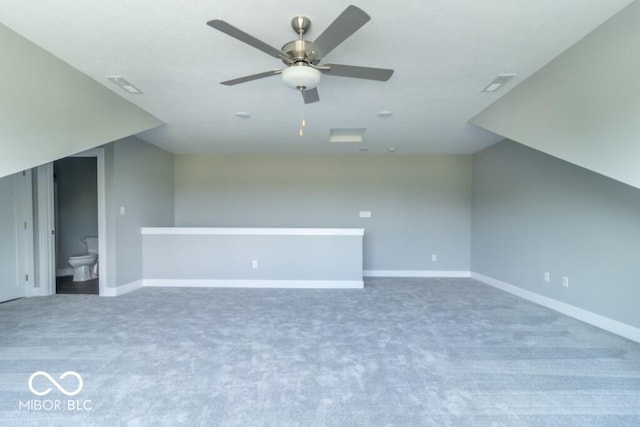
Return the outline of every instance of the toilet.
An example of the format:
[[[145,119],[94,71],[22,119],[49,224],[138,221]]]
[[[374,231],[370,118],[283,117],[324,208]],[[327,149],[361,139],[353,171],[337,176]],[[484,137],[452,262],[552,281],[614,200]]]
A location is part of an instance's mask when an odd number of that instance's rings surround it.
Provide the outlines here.
[[[74,282],[86,281],[98,277],[98,237],[85,237],[84,242],[87,248],[87,253],[85,254],[75,256],[71,256],[68,261],[74,270],[73,277]]]

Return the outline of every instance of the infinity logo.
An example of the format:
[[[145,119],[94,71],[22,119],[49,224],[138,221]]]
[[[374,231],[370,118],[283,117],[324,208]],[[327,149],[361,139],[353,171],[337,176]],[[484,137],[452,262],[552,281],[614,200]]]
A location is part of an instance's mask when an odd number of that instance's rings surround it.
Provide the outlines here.
[[[77,373],[73,371],[68,371],[62,374],[59,378],[59,380],[64,380],[66,377],[71,376],[75,377],[78,381],[78,387],[72,391],[68,391],[61,386],[49,373],[42,371],[38,371],[33,373],[30,377],[28,382],[28,386],[31,392],[35,395],[40,396],[44,396],[48,394],[53,390],[50,386],[43,391],[38,391],[34,389],[33,384],[34,379],[39,376],[43,376],[54,386],[62,393],[67,396],[74,396],[78,394],[82,390],[83,386],[83,380],[81,376]]]

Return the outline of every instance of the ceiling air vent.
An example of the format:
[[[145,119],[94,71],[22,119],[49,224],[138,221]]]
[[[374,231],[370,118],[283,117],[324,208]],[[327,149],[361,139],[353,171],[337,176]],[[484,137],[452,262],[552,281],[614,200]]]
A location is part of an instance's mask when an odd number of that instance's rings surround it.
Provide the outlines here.
[[[117,76],[108,76],[107,79],[114,83],[127,92],[131,94],[142,94],[143,92],[139,89],[130,83],[125,79],[123,77]]]
[[[363,136],[367,128],[331,128],[330,131],[330,136],[329,140],[333,143],[356,143],[363,142]]]
[[[500,89],[500,88],[514,77],[515,77],[515,74],[501,74],[496,77],[491,83],[482,90],[484,92],[495,92]]]

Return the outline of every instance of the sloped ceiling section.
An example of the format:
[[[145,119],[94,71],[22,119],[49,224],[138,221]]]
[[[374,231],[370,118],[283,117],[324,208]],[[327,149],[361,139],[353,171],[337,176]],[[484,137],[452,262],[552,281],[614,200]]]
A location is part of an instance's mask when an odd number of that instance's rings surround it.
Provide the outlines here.
[[[159,126],[162,122],[47,52],[0,24],[0,50],[2,57],[0,64],[0,177],[33,167],[106,143]]]
[[[625,183],[640,188],[640,70],[640,3],[637,0],[487,108],[470,121],[475,124],[507,138]]]

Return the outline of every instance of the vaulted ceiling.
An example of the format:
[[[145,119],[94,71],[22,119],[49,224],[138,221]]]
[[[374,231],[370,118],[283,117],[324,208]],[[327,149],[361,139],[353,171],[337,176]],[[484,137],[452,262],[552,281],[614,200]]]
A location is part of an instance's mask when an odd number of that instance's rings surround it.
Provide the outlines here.
[[[632,2],[628,0],[493,0],[367,1],[356,4],[371,16],[371,20],[326,57],[326,62],[395,69],[394,75],[386,82],[324,76],[319,85],[320,102],[304,105],[299,93],[284,86],[279,75],[234,86],[220,85],[221,81],[285,66],[282,62],[205,25],[210,20],[218,17],[277,48],[296,37],[289,24],[292,17],[305,14],[313,22],[307,38],[313,41],[349,4],[342,1],[305,2],[286,0],[261,1],[193,0],[186,2],[162,0],[29,0],[0,0],[0,22],[165,123],[139,135],[142,139],[175,153],[233,152],[270,153],[387,151],[391,146],[401,153],[472,153],[504,138],[470,124],[469,120],[622,9]],[[330,128],[366,128],[363,143],[329,143]],[[499,74],[516,74],[515,78],[494,94],[481,91]],[[122,76],[144,93],[132,96],[107,80],[107,76]],[[299,137],[298,131],[303,109],[307,122],[305,136]],[[380,111],[392,111],[391,117],[378,117]],[[237,112],[250,113],[250,118],[236,117]]]

